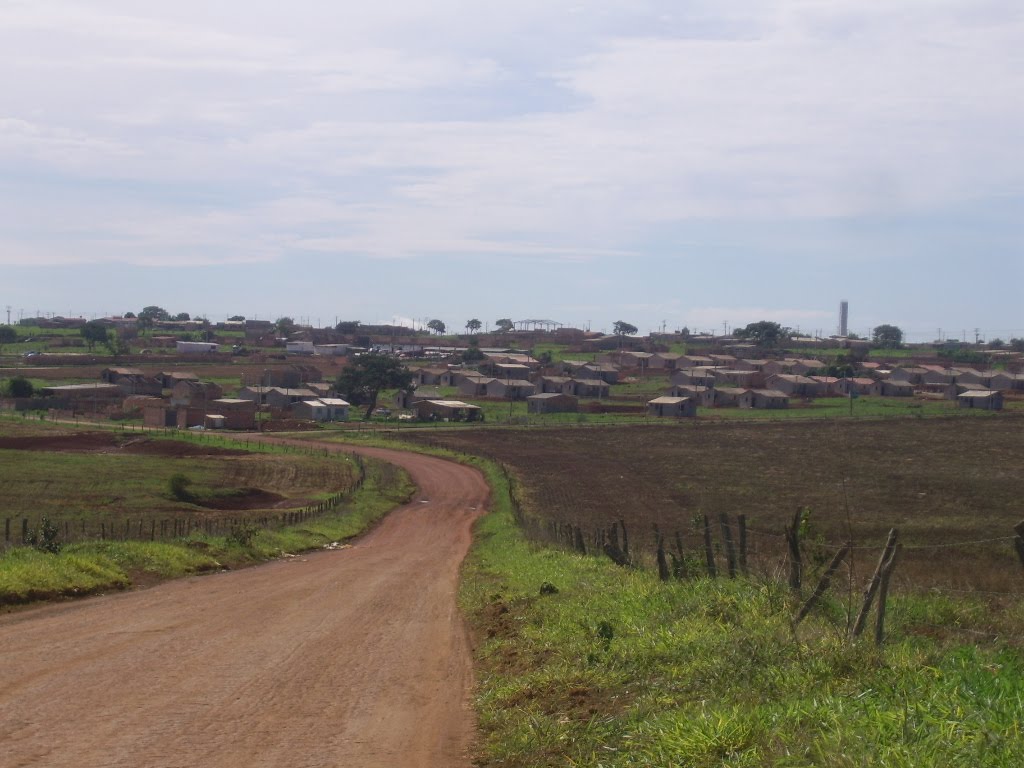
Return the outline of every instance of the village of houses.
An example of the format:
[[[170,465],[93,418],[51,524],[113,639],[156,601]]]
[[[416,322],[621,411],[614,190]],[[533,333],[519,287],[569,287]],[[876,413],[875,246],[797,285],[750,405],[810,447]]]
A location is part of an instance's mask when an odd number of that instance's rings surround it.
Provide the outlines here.
[[[881,362],[860,362],[854,377],[839,378],[822,375],[828,364],[812,357],[746,358],[731,354],[684,354],[612,349],[593,354],[591,359],[564,359],[546,364],[527,353],[508,348],[479,348],[483,358],[471,365],[461,362],[463,348],[422,348],[410,353],[431,358],[428,363],[409,361],[406,366],[413,376],[413,388],[395,393],[392,401],[380,403],[382,416],[409,421],[460,422],[484,420],[486,402],[525,402],[527,414],[574,413],[617,413],[665,419],[693,418],[700,409],[781,409],[820,398],[836,397],[927,398],[953,400],[964,409],[1002,410],[1005,396],[1024,392],[1024,373],[929,364],[886,366]],[[140,368],[112,366],[103,370],[99,382],[42,387],[40,407],[78,413],[104,411],[140,416],[146,427],[251,430],[270,419],[317,423],[349,421],[351,406],[335,389],[334,377],[352,354],[363,354],[346,345],[287,342],[287,363],[243,376],[237,391],[226,392],[222,385],[204,380],[194,372],[171,365],[160,374],[146,373]],[[182,360],[197,361],[216,352],[217,345],[179,340],[177,350]],[[626,384],[660,379],[666,384],[660,397],[628,395]]]

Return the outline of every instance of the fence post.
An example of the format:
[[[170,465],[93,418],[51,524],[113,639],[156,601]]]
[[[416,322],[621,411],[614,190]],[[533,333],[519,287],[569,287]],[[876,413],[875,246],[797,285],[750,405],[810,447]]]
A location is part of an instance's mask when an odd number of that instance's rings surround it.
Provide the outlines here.
[[[720,513],[719,520],[726,551],[728,571],[730,578],[735,578],[737,574],[737,560],[729,519],[727,513]]]
[[[717,578],[717,570],[715,562],[710,521],[708,515],[703,515],[704,529],[704,541],[707,569],[709,577],[713,578]]]
[[[836,553],[814,591],[799,611],[793,622],[794,627],[803,620],[830,585],[833,575],[849,552],[851,547],[848,542]]]
[[[799,543],[799,532],[802,519],[802,510],[798,508],[794,515],[791,525],[786,527],[785,534],[788,543],[790,571],[789,576],[789,588],[795,593],[799,594],[802,583],[802,564]]]
[[[28,519],[23,517],[22,522],[22,544],[25,545],[28,543],[29,534],[28,533]]]
[[[5,519],[5,543],[10,543],[11,519],[9,517]]]
[[[741,573],[745,576],[749,575],[748,573],[747,550],[747,535],[746,514],[738,514],[739,543],[739,565]]]
[[[1024,521],[1020,521],[1014,528],[1016,535],[1014,539],[1014,546],[1023,566],[1024,564]]]
[[[901,544],[896,544],[890,553],[882,569],[879,591],[879,604],[876,618],[875,639],[876,646],[880,646],[884,638],[884,626],[887,598],[891,574],[893,570],[901,548]]]
[[[664,537],[661,533],[656,523],[653,525],[656,542],[656,555],[659,578],[663,582],[669,580],[671,574],[668,565],[664,542]]]
[[[875,595],[880,585],[883,571],[895,548],[898,535],[896,528],[890,530],[885,547],[881,555],[875,571],[864,593],[864,600],[851,634],[853,638],[859,637],[863,630]]]
[[[674,535],[676,550],[676,554],[673,555],[673,568],[675,577],[681,580],[688,576],[682,537],[677,528]]]

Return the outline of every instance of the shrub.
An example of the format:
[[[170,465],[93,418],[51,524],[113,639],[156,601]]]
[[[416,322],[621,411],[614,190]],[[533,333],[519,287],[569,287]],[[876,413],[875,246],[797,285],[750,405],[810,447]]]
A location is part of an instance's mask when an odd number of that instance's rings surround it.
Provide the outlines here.
[[[181,473],[176,473],[170,477],[168,484],[170,493],[172,497],[180,501],[187,502],[192,502],[195,498],[193,494],[188,490],[192,483],[191,479]]]

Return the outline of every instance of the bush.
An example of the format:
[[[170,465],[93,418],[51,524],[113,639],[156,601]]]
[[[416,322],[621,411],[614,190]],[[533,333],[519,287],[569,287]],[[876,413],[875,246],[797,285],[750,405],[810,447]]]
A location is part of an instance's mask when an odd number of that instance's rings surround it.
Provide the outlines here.
[[[181,473],[176,473],[170,477],[168,482],[170,494],[176,499],[183,502],[192,502],[195,498],[193,494],[188,490],[192,483],[191,479]]]

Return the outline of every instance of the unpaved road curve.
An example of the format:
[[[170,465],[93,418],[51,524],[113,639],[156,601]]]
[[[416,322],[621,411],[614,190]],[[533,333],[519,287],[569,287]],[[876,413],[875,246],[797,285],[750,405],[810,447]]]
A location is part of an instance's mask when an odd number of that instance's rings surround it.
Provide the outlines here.
[[[469,547],[471,524],[487,502],[488,488],[476,470],[431,457],[374,449],[359,451],[405,467],[421,490],[412,503],[393,512],[370,534],[348,549],[305,555],[239,571],[168,582],[154,588],[0,615],[0,766],[228,767],[235,766],[393,768],[468,766],[473,727],[469,696],[472,672],[467,638],[455,605],[458,568]]]

